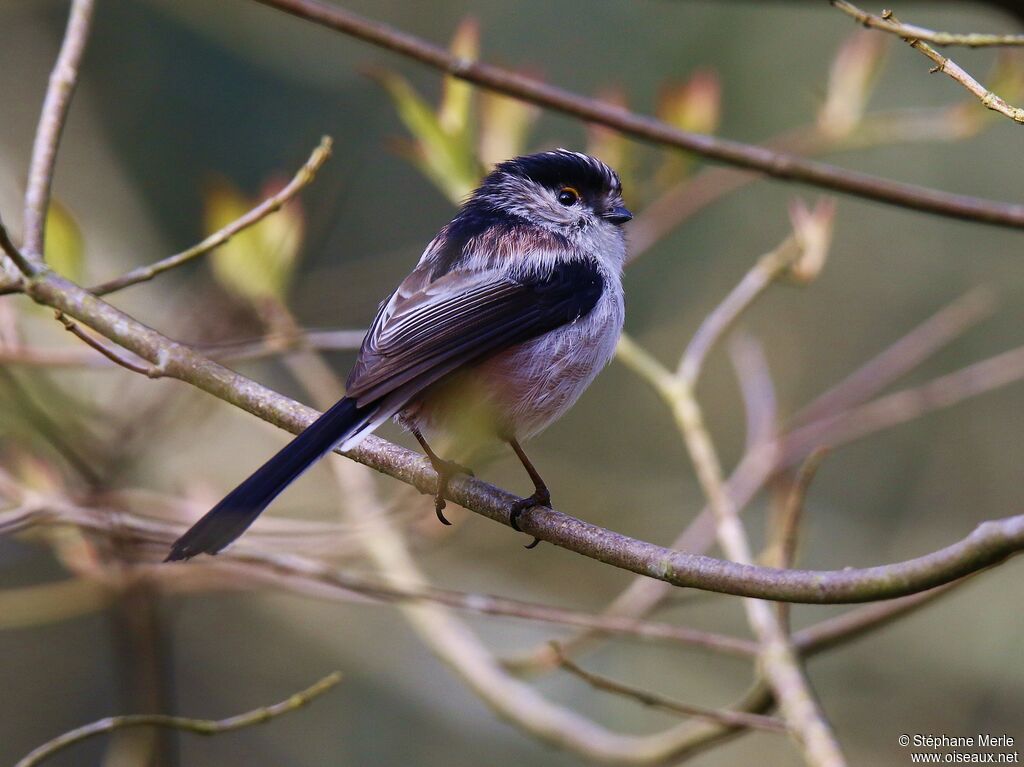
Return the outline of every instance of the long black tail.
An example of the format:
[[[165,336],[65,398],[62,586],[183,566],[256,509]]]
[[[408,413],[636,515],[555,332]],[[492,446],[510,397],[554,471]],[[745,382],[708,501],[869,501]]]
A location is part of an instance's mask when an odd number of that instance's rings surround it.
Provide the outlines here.
[[[165,561],[185,560],[202,553],[215,554],[237,538],[253,523],[258,516],[283,490],[315,462],[352,434],[369,420],[377,409],[376,404],[358,408],[354,400],[343,398],[225,497],[174,543]]]

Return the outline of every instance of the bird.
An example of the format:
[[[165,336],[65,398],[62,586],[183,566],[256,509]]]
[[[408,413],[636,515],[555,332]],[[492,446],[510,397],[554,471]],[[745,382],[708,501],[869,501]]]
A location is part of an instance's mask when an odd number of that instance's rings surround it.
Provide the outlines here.
[[[498,162],[425,249],[415,267],[376,311],[346,383],[346,395],[220,501],[174,543],[165,561],[187,560],[200,554],[216,554],[243,534],[267,506],[308,468],[335,449],[350,450],[391,417],[415,437],[438,475],[434,512],[444,525],[445,494],[451,477],[472,470],[436,454],[427,441],[465,429],[511,447],[533,482],[535,493],[512,504],[508,522],[518,532],[520,514],[536,506],[551,506],[549,489],[521,446],[564,414],[612,358],[625,319],[622,273],[627,251],[624,226],[633,216],[623,203],[621,179],[611,167],[593,156],[560,148]]]

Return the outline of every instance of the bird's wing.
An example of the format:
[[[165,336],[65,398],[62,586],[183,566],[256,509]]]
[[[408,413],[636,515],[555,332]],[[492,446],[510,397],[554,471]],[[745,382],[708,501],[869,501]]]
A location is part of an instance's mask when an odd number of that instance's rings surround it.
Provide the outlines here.
[[[482,272],[453,271],[431,282],[414,272],[381,308],[361,348],[360,355],[348,381],[347,394],[361,406],[372,403],[400,388],[413,394],[461,367],[580,319],[592,309],[602,294],[604,281],[596,264],[588,260],[571,260],[558,263],[540,272],[513,276],[505,271],[489,270]]]

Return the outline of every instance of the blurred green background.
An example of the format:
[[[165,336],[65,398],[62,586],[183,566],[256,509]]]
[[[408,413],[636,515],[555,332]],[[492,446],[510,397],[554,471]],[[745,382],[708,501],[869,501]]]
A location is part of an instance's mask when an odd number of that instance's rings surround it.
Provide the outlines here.
[[[224,179],[255,200],[267,182],[291,176],[325,132],[335,138],[334,157],[302,197],[305,238],[287,303],[304,327],[360,328],[454,208],[393,146],[406,133],[387,94],[368,74],[381,69],[401,73],[434,104],[440,78],[391,55],[244,0],[103,0],[59,160],[54,194],[83,232],[82,280],[90,284],[186,247],[202,238],[210,185]],[[182,734],[175,747],[182,765],[570,765],[580,760],[537,743],[497,719],[420,644],[395,609],[266,594],[204,594],[160,598],[157,613],[162,683],[174,714],[221,717],[280,699],[336,667],[346,675],[341,687],[302,711],[266,725],[208,739]],[[589,95],[620,87],[637,110],[653,113],[660,89],[704,69],[716,73],[722,89],[720,134],[752,143],[813,122],[825,94],[830,62],[855,25],[823,3],[678,2],[643,0],[360,2],[345,6],[445,45],[467,15],[479,22],[483,57]],[[997,313],[906,379],[915,383],[1023,343],[1021,235],[840,197],[831,256],[822,276],[809,288],[775,287],[742,322],[765,345],[783,415],[794,411],[953,298],[980,284],[997,291]],[[853,764],[906,764],[899,733],[1009,734],[1024,741],[1022,564],[1015,560],[893,626],[809,663],[811,678]],[[879,564],[924,553],[964,536],[980,521],[1019,512],[1024,386],[1011,386],[838,450],[828,458],[810,493],[801,565],[821,568]],[[148,488],[213,501],[286,440],[281,432],[180,383],[150,381],[120,370],[46,372],[6,368],[55,418],[73,411],[78,424],[67,439],[111,461],[114,488]],[[667,544],[703,504],[686,455],[661,401],[620,364],[614,362],[569,415],[533,443],[531,451],[563,511],[645,540]],[[664,238],[627,271],[627,331],[672,367],[696,326],[755,261],[787,234],[790,199],[817,197],[815,191],[763,180],[715,203]],[[125,607],[0,630],[0,762],[9,763],[65,729],[130,708],[123,637]],[[474,515],[458,514],[450,536],[431,530],[419,559],[437,585],[599,610],[632,576],[547,545],[524,553],[520,536]],[[0,210],[15,227],[35,122],[67,9],[63,2],[3,0],[0,17]],[[996,118],[963,142],[913,141],[825,157],[870,173],[993,199],[1020,200],[1019,126]],[[585,657],[587,667],[704,705],[725,705],[745,689],[752,675],[748,663],[674,647],[619,640]],[[115,298],[143,321],[186,341],[251,337],[259,326],[216,288],[208,262],[201,261]],[[906,46],[893,44],[870,109],[934,107],[964,101],[963,93]],[[556,672],[536,681],[543,693],[625,732],[651,732],[674,721]],[[715,352],[699,392],[727,463],[743,451],[744,416],[728,357]],[[3,589],[58,581],[66,575],[47,547],[25,540],[1,539]],[[694,759],[700,765],[797,765],[798,753],[783,737],[754,733]],[[1020,31],[1018,22],[981,4],[908,8],[904,18],[949,30]],[[330,473],[321,465],[276,504],[275,514],[333,521],[339,505]],[[738,600],[710,596],[670,609],[660,617],[699,627],[748,634]],[[504,619],[468,619],[499,654],[521,651],[561,631]],[[0,401],[0,437],[8,453],[21,445],[59,467],[25,422],[24,404],[6,386]],[[48,313],[8,296],[0,309],[20,313],[26,335],[44,347],[72,344]],[[528,149],[587,146],[583,127],[545,113],[530,133]],[[294,397],[306,397],[282,364],[252,361],[238,369]],[[48,762],[55,765],[119,763],[99,738]],[[522,492],[529,488],[515,461],[502,459],[482,472],[487,480]],[[988,51],[956,51],[958,62],[982,76],[994,58]],[[796,606],[793,623],[800,627],[839,610]],[[748,516],[752,537],[761,540],[764,498]],[[327,357],[343,376],[353,355],[340,351]],[[660,156],[637,146],[638,161],[650,169]],[[626,189],[626,201],[650,199],[650,189]],[[430,499],[412,501],[428,527]],[[128,427],[134,437],[120,455],[115,450]],[[74,394],[47,400],[50,385]],[[410,444],[391,426],[383,435]]]

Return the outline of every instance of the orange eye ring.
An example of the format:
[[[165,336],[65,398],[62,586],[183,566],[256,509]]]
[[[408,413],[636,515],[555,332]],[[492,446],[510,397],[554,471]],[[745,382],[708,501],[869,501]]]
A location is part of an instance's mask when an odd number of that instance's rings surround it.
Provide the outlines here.
[[[559,192],[557,196],[557,201],[563,206],[568,207],[579,201],[580,197],[578,190],[570,186],[564,186]]]

